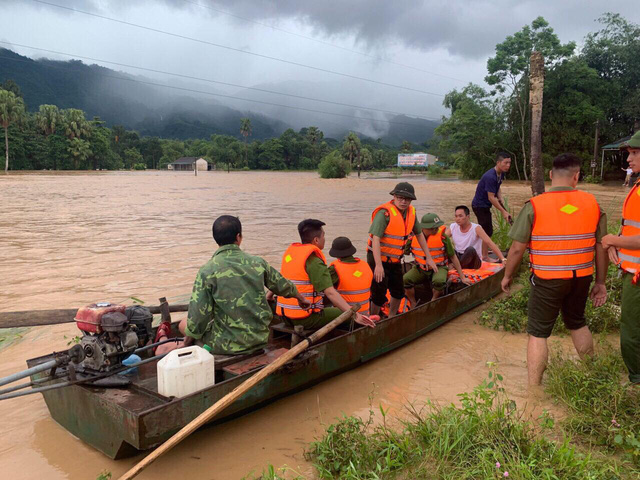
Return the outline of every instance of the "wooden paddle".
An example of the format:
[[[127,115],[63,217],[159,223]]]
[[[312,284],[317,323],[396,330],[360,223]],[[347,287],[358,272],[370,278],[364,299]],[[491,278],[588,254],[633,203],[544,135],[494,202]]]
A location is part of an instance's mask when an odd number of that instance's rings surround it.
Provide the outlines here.
[[[230,405],[237,399],[276,370],[305,350],[311,345],[351,317],[361,306],[355,304],[351,309],[343,313],[334,320],[314,333],[306,339],[296,345],[283,355],[238,386],[202,413],[132,468],[121,476],[119,480],[128,480],[133,478],[162,455],[167,452]]]
[[[79,309],[74,309],[35,310],[29,311],[0,312],[0,328],[5,328],[26,327],[58,324],[74,322],[75,316]],[[184,312],[188,311],[188,304],[169,305],[169,312]],[[152,314],[157,314],[161,313],[161,305],[148,307]]]

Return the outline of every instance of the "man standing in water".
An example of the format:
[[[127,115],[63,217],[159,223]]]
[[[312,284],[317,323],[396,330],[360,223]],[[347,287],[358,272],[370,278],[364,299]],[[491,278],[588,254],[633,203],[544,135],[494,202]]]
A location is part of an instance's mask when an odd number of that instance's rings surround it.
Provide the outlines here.
[[[622,220],[622,228],[619,235],[606,235],[602,240],[603,247],[607,249],[610,260],[620,266],[623,272],[623,282],[620,329],[621,354],[629,373],[629,380],[635,384],[640,384],[640,178],[629,192],[623,205]],[[630,168],[636,173],[640,173],[640,130],[620,149],[629,152],[628,160]]]
[[[503,198],[500,187],[511,165],[511,159],[509,153],[499,152],[496,158],[496,165],[485,173],[481,178],[477,186],[474,198],[472,202],[472,208],[477,218],[479,224],[490,238],[493,234],[493,228],[491,207],[493,206],[499,210],[506,221],[512,224],[512,218],[504,206]],[[489,245],[483,241],[482,250],[482,260],[486,261],[490,261],[488,254]]]
[[[522,209],[509,234],[513,241],[508,257],[502,284],[502,290],[508,293],[514,275],[528,245],[532,272],[530,280],[531,288],[528,304],[528,316],[527,331],[529,335],[527,350],[528,381],[530,385],[540,385],[548,357],[547,339],[550,335],[560,311],[578,354],[582,357],[593,354],[593,338],[585,322],[584,312],[595,265],[596,280],[590,295],[594,306],[599,307],[605,303],[607,295],[605,284],[608,262],[601,240],[607,230],[606,217],[593,195],[576,189],[580,173],[581,160],[575,155],[566,153],[555,157],[550,175],[552,186],[547,192],[532,198]]]
[[[253,352],[265,346],[267,342],[270,323],[274,315],[266,300],[265,287],[283,297],[291,298],[302,311],[310,306],[310,302],[297,291],[295,284],[288,280],[261,258],[246,254],[239,248],[243,238],[240,220],[235,216],[223,215],[215,220],[212,227],[213,236],[219,247],[208,262],[199,270],[194,283],[187,319],[180,322],[179,329],[185,337],[184,343],[178,345],[171,343],[159,346],[156,353],[161,354],[182,346],[188,346],[198,339],[211,347],[211,352],[215,354],[241,354]],[[159,325],[156,341],[163,340],[168,334],[167,323]]]
[[[426,254],[426,265],[432,269],[435,275],[438,269],[431,256],[419,223],[416,223],[416,212],[415,207],[411,207],[411,202],[416,199],[414,187],[410,183],[401,182],[389,193],[394,196],[392,200],[377,207],[372,214],[372,222],[369,233],[367,261],[374,273],[374,277],[371,287],[371,314],[378,315],[381,308],[387,301],[386,294],[388,289],[391,297],[390,303],[389,316],[396,315],[401,301],[404,297],[404,290],[402,264],[405,244],[411,233],[415,235],[420,246]]]

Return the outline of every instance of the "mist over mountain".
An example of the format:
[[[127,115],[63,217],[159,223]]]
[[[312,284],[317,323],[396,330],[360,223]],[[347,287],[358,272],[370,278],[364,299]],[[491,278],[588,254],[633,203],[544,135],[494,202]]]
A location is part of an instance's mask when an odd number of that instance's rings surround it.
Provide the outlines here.
[[[208,138],[212,133],[239,136],[240,119],[247,116],[252,120],[253,139],[266,139],[279,135],[288,128],[298,129],[312,125],[318,126],[329,137],[340,139],[350,131],[397,146],[404,140],[422,144],[431,137],[439,122],[361,109],[357,106],[333,105],[297,99],[249,89],[240,89],[230,96],[264,103],[252,103],[229,99],[218,99],[213,96],[160,86],[166,84],[180,88],[230,95],[210,85],[173,79],[168,82],[122,72],[96,65],[88,65],[79,60],[63,61],[43,59],[34,60],[7,49],[0,49],[0,83],[12,78],[20,87],[28,109],[35,112],[41,104],[54,104],[61,108],[77,108],[85,111],[89,119],[98,116],[110,126],[120,124],[143,135],[182,139],[193,138]],[[287,81],[273,84],[256,85],[261,89],[288,93],[304,97],[317,98],[318,85],[313,82]],[[352,105],[347,91],[336,82],[332,89],[335,93],[334,102]],[[372,92],[368,106],[376,107],[375,97]],[[304,111],[285,107],[286,104],[308,109]],[[320,112],[333,112],[344,116],[329,115]]]

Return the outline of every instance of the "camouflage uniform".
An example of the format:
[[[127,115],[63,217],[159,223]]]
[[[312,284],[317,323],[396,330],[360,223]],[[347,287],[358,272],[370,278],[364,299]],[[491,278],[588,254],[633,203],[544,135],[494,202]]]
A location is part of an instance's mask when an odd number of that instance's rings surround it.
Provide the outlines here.
[[[196,339],[201,339],[212,347],[212,354],[238,354],[254,351],[266,345],[269,331],[268,327],[272,319],[272,311],[267,302],[264,287],[283,297],[293,297],[297,295],[296,287],[263,259],[244,253],[237,244],[221,246],[213,256],[199,271],[195,280],[189,306],[186,334]]]

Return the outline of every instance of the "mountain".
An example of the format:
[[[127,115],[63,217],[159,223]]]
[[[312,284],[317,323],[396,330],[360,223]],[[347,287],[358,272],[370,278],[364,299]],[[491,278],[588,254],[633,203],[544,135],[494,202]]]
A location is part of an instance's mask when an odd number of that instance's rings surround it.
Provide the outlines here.
[[[419,144],[429,139],[438,122],[385,113],[374,113],[346,105],[327,105],[245,89],[239,90],[234,96],[238,98],[281,105],[256,104],[249,110],[241,110],[216,99],[212,96],[162,87],[163,81],[133,75],[96,65],[88,65],[79,60],[63,61],[44,59],[33,60],[7,49],[0,49],[0,83],[12,79],[20,86],[29,111],[36,111],[41,104],[54,104],[61,108],[77,108],[85,111],[89,119],[98,116],[110,126],[120,124],[143,135],[182,139],[193,138],[207,138],[213,133],[239,136],[240,118],[249,117],[252,122],[252,139],[265,139],[280,135],[286,129],[316,125],[324,131],[326,137],[341,139],[351,130],[364,137],[381,138],[385,143],[399,145],[404,139]],[[273,85],[261,85],[260,88],[313,98],[320,87],[312,82],[291,81]],[[335,102],[349,104],[349,92],[337,84],[328,90],[325,83],[325,91],[334,91]],[[209,85],[205,86],[173,81],[170,85],[175,87],[221,93]],[[286,108],[285,105],[299,106],[316,112]],[[326,115],[322,111],[337,113],[342,116]]]

